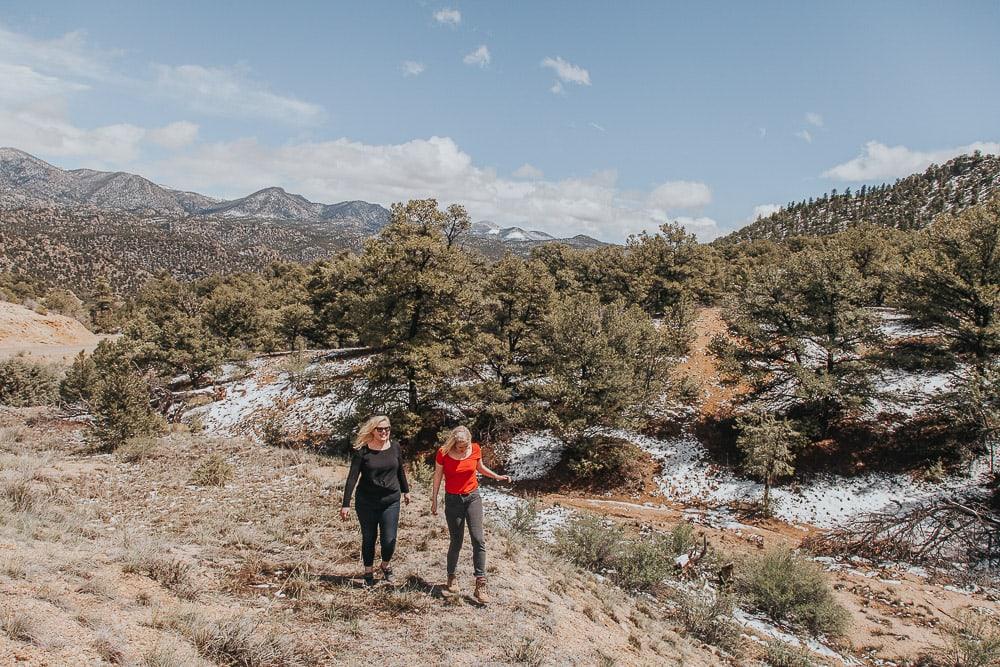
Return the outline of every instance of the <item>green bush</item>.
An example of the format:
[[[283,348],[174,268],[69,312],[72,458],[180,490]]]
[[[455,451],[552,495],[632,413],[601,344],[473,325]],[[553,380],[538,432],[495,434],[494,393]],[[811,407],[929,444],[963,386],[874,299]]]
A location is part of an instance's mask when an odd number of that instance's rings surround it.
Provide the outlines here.
[[[673,534],[656,533],[647,537],[630,537],[616,524],[606,525],[602,519],[593,515],[578,515],[554,532],[554,550],[571,562],[586,569],[601,573],[606,572],[615,583],[627,590],[647,590],[657,585],[670,574],[674,566],[674,547],[676,540]]]
[[[16,407],[54,404],[59,398],[59,374],[53,366],[19,357],[4,360],[0,360],[0,404]]]
[[[733,653],[738,653],[740,648],[740,630],[732,617],[734,603],[730,595],[708,591],[678,591],[674,597],[678,616],[685,629],[700,640]]]
[[[614,563],[624,537],[621,528],[616,524],[608,525],[600,518],[594,515],[581,514],[572,518],[569,522],[554,532],[554,548],[557,553],[576,565],[597,572],[614,567]]]
[[[131,349],[124,340],[114,341],[104,340],[98,346],[93,356],[97,378],[92,392],[91,407],[94,417],[91,432],[98,442],[113,450],[134,438],[157,435],[164,429],[163,417],[152,410],[150,386],[134,363]]]
[[[778,640],[773,640],[768,642],[766,649],[766,663],[772,667],[812,667],[813,663],[810,652],[806,649],[800,646],[794,646],[788,643]]]
[[[738,589],[751,605],[775,620],[789,622],[803,626],[814,634],[826,633],[835,635],[843,633],[848,623],[848,614],[836,601],[822,569],[816,564],[786,549],[776,549],[743,563],[737,581]]]
[[[98,380],[97,370],[93,357],[88,357],[84,351],[79,351],[59,387],[60,398],[67,404],[88,404],[93,396],[93,392]]]
[[[522,503],[518,503],[509,517],[509,527],[514,533],[527,535],[533,533],[535,524],[538,517],[538,501],[531,499]]]
[[[578,480],[586,484],[603,487],[612,484],[619,489],[641,489],[645,481],[643,467],[635,465],[637,461],[642,461],[646,454],[633,443],[613,438],[597,437],[587,437],[572,443],[567,453],[567,465],[569,469]]]

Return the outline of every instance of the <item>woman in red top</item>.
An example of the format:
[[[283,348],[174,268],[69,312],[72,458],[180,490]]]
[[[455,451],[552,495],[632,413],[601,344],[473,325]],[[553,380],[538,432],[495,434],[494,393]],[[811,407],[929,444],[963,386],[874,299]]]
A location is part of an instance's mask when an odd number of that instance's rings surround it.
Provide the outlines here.
[[[481,605],[488,602],[486,591],[486,556],[483,526],[483,513],[482,502],[478,489],[477,472],[496,480],[511,482],[510,477],[496,474],[483,464],[480,446],[472,441],[470,431],[464,427],[457,427],[451,433],[444,444],[437,452],[433,483],[431,512],[437,514],[437,503],[442,477],[445,481],[445,514],[450,536],[450,543],[447,559],[447,583],[444,590],[452,594],[456,592],[455,575],[459,556],[464,538],[463,533],[467,524],[473,548],[473,563],[476,580],[474,597]]]

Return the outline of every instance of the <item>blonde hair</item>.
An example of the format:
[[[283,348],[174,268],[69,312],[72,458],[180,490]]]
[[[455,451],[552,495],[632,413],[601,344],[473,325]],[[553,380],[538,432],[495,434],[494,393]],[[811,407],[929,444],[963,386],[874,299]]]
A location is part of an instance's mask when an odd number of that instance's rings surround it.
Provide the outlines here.
[[[368,419],[360,428],[356,436],[352,447],[357,450],[368,444],[376,427],[380,426],[384,422],[388,425],[389,419],[383,415],[376,415]]]
[[[463,441],[472,442],[471,432],[464,426],[458,426],[451,431],[441,448],[441,450],[444,454],[448,454],[456,442],[460,440]]]

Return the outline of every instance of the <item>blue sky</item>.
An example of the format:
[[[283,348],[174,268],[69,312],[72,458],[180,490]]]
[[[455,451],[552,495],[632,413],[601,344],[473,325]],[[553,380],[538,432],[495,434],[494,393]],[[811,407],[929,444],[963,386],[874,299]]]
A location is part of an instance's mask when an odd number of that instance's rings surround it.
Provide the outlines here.
[[[22,2],[0,1],[0,143],[27,150],[60,166],[129,170],[164,184],[220,197],[238,196],[275,184],[321,202],[360,199],[382,203],[426,195],[467,205],[473,218],[531,227],[559,235],[583,233],[614,242],[667,220],[678,220],[704,240],[739,227],[770,207],[838,188],[890,181],[974,148],[1000,153],[1000,2],[745,3],[585,2],[290,2],[278,10],[272,2]]]

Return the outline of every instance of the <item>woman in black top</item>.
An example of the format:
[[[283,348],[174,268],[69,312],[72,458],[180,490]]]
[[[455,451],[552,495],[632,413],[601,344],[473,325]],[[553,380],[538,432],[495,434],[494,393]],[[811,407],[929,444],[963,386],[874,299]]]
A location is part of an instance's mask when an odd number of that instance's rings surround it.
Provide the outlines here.
[[[380,568],[385,581],[391,582],[393,577],[390,561],[395,549],[401,497],[406,504],[410,503],[409,490],[398,444],[390,441],[390,422],[385,416],[376,416],[369,419],[360,429],[356,437],[350,471],[347,478],[340,515],[342,520],[348,520],[351,496],[356,486],[355,507],[361,528],[362,538],[362,558],[365,571],[364,578],[367,586],[374,585],[374,574],[373,569],[376,537],[380,537],[381,561]]]

